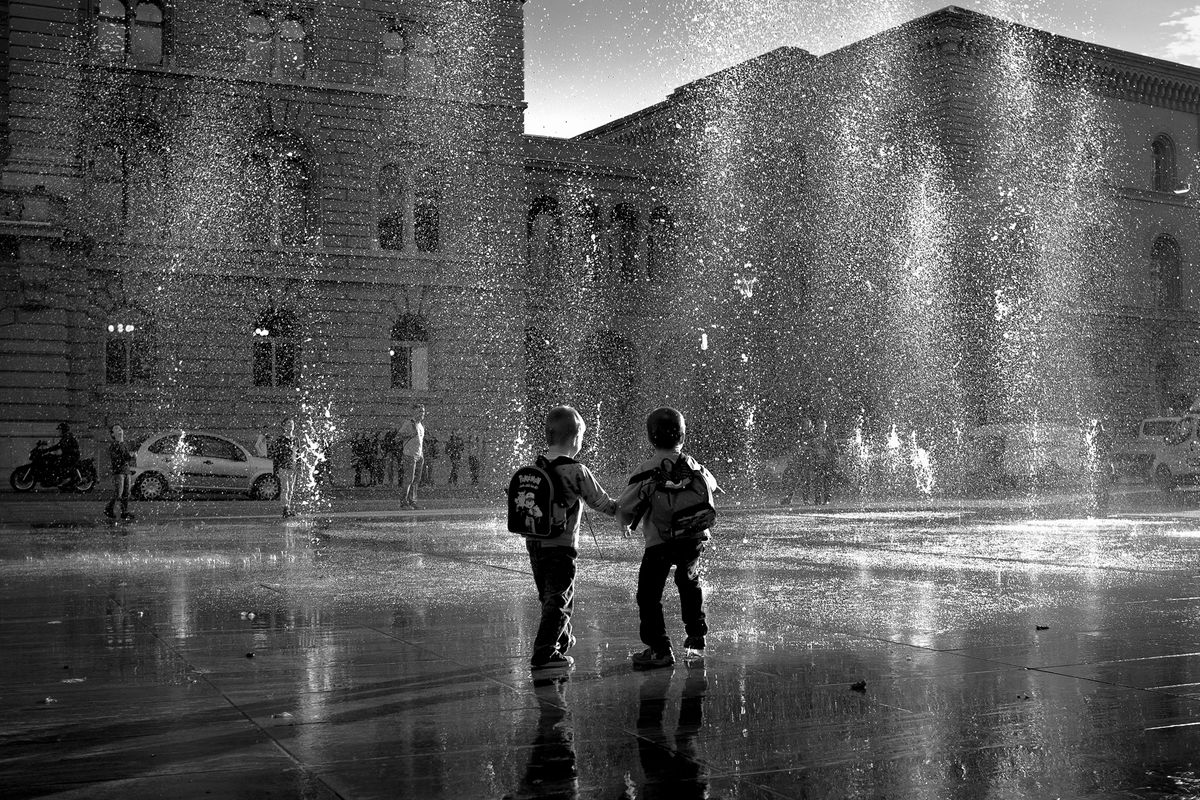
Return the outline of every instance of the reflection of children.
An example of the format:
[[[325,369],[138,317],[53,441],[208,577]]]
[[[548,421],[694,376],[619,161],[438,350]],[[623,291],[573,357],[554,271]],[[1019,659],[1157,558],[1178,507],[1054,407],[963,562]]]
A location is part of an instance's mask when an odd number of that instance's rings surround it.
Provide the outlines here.
[[[560,536],[550,539],[527,539],[526,544],[541,606],[541,620],[534,641],[531,665],[535,674],[545,670],[570,668],[574,661],[565,653],[575,642],[571,626],[579,533],[582,511],[581,500],[599,512],[612,516],[616,513],[616,501],[607,494],[587,467],[573,459],[581,451],[586,425],[574,407],[560,406],[550,410],[546,420],[546,441],[549,446],[544,456],[556,483],[556,504],[566,507],[565,530]]]

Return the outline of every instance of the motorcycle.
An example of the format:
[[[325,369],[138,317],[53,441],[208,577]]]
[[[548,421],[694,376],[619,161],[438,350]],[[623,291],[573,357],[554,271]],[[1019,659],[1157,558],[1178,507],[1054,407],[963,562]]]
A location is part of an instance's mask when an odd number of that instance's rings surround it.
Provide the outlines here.
[[[97,475],[94,459],[81,459],[73,470],[73,475],[65,475],[59,465],[59,458],[48,452],[50,448],[46,441],[42,440],[37,442],[30,454],[30,463],[15,468],[10,477],[10,484],[16,492],[29,492],[39,485],[48,488],[57,487],[65,483],[72,486],[74,491],[83,493],[90,492],[96,487]]]

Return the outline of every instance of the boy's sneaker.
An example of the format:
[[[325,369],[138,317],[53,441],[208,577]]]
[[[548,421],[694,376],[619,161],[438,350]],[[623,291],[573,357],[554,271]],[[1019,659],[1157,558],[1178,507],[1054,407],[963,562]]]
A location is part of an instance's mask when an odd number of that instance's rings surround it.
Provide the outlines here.
[[[120,518],[125,521],[133,521],[136,517],[131,513],[125,512],[121,514]]]
[[[670,648],[660,653],[648,648],[640,653],[632,654],[631,659],[634,669],[653,669],[673,666],[676,662]]]
[[[555,650],[545,661],[531,663],[531,670],[536,674],[557,670],[568,670],[574,666],[574,659]]]
[[[704,657],[705,641],[703,636],[689,637],[685,640],[683,660],[687,666],[703,666],[704,662]]]
[[[570,649],[574,647],[577,641],[576,637],[572,633],[564,640],[560,640],[558,647],[560,653],[565,654]]]

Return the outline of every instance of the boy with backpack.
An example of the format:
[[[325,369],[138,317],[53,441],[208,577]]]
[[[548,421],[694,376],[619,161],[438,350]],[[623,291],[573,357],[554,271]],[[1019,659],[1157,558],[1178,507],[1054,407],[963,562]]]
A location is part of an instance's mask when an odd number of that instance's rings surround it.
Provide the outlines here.
[[[687,430],[683,415],[675,408],[659,407],[647,417],[647,435],[656,452],[633,473],[618,502],[618,521],[635,529],[640,522],[646,545],[638,576],[637,600],[640,620],[640,637],[647,649],[632,656],[633,667],[642,670],[674,665],[675,661],[663,616],[662,595],[668,575],[673,565],[686,634],[684,660],[691,665],[702,665],[707,628],[700,577],[700,560],[716,513],[712,498],[718,483],[703,465],[681,451]]]
[[[548,413],[545,424],[547,449],[533,465],[520,468],[510,482],[508,498],[508,529],[524,536],[541,605],[541,621],[534,641],[531,667],[536,676],[551,670],[570,669],[574,660],[566,653],[575,642],[571,626],[578,541],[583,501],[600,513],[614,516],[618,505],[600,485],[589,469],[574,459],[581,449],[586,426],[578,412],[570,406],[558,406]]]

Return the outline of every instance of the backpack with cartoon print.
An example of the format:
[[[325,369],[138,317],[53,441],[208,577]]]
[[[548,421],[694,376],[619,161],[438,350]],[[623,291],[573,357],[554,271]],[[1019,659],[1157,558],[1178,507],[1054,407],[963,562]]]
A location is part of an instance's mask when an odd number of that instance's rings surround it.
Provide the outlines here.
[[[524,466],[518,469],[510,481],[508,492],[508,530],[529,539],[544,540],[557,538],[564,533],[569,509],[561,503],[565,495],[556,471],[556,467],[578,463],[569,457],[561,456],[551,461],[540,455],[533,465]]]

